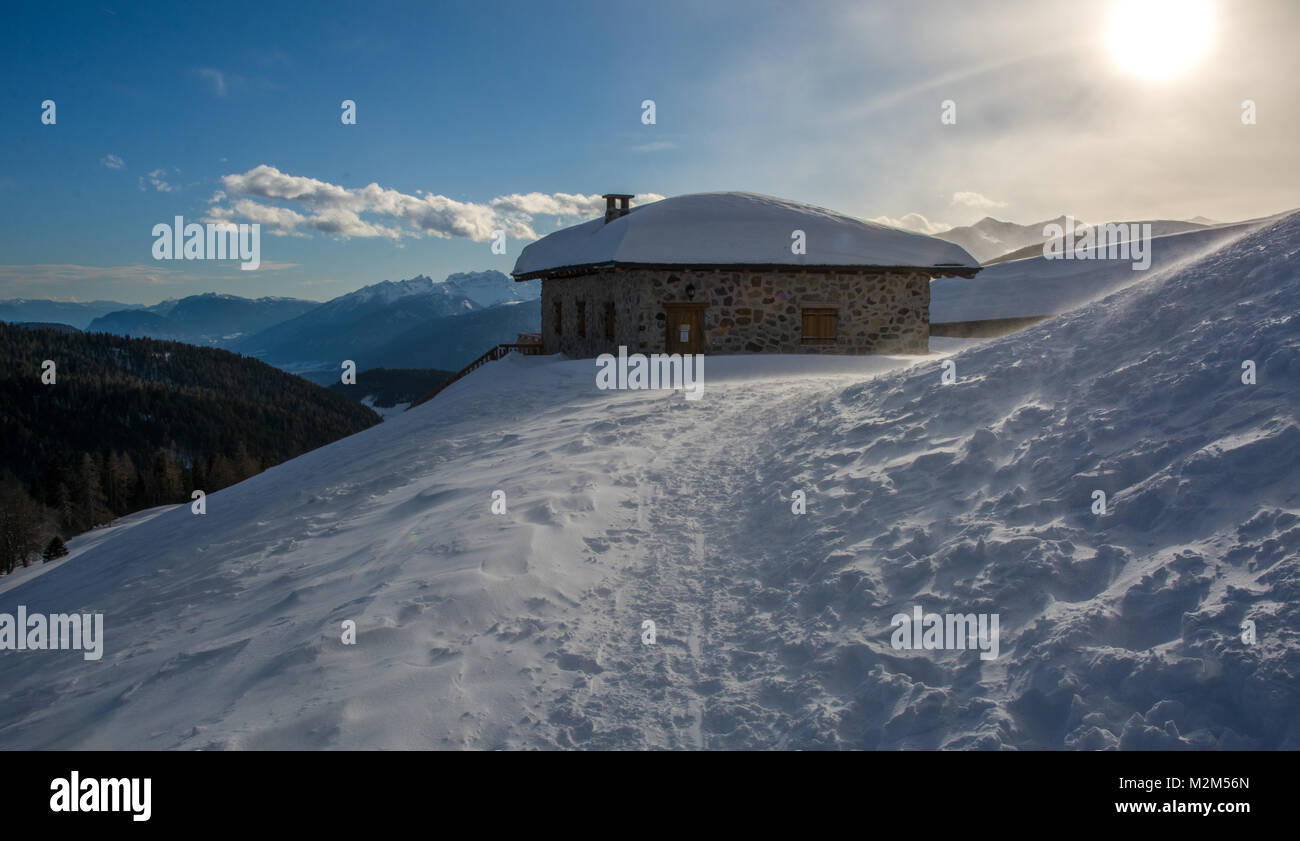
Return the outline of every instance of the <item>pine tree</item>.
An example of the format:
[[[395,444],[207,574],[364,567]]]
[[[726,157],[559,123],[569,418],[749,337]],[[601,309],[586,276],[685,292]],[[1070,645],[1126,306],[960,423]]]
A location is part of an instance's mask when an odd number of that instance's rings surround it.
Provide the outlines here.
[[[77,491],[78,515],[85,530],[112,520],[100,478],[101,471],[94,457],[88,453],[83,453]]]
[[[182,501],[183,487],[179,468],[170,454],[165,448],[159,448],[154,454],[151,465],[150,474],[150,480],[153,492],[153,505],[171,504]]]
[[[114,514],[119,516],[135,510],[134,500],[138,478],[138,474],[135,464],[128,453],[123,452],[118,457],[118,469],[116,474],[114,491],[120,506],[114,509]]]
[[[76,531],[79,527],[73,498],[66,484],[61,481],[57,485],[55,491],[55,512],[56,522],[61,530],[68,532]]]
[[[47,545],[42,555],[44,562],[68,555],[69,551],[61,538],[55,534]]]
[[[21,483],[11,479],[0,482],[0,571],[10,573],[19,564],[25,567],[30,565],[31,555],[40,549],[40,532],[42,517],[41,507],[31,498]]]
[[[260,472],[261,468],[257,460],[249,453],[245,444],[241,441],[238,445],[234,458],[234,471],[237,477],[237,481],[242,481]]]
[[[110,450],[105,460],[105,468],[104,489],[108,508],[115,516],[121,509],[122,501],[119,496],[120,475],[121,465],[116,451]]]
[[[186,496],[192,496],[192,490],[202,490],[206,492],[208,482],[203,459],[197,456],[192,458],[192,462],[190,468],[187,472],[188,483],[185,488]]]
[[[229,459],[221,453],[217,453],[212,458],[207,474],[207,481],[211,487],[203,489],[209,492],[215,492],[231,485],[237,481],[233,467]]]

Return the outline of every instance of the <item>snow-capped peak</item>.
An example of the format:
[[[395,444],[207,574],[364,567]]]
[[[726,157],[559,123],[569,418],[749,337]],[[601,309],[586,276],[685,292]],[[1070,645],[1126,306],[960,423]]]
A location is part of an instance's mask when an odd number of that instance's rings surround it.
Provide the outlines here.
[[[489,307],[504,303],[514,303],[535,298],[540,295],[540,286],[536,283],[518,283],[499,271],[487,270],[479,272],[463,272],[450,274],[444,282],[450,292],[468,298],[478,305],[484,307]]]
[[[437,286],[430,277],[419,275],[411,279],[396,281],[385,280],[362,288],[340,297],[340,301],[351,301],[357,303],[379,303],[386,304],[415,295],[433,295],[444,294],[445,290]]]

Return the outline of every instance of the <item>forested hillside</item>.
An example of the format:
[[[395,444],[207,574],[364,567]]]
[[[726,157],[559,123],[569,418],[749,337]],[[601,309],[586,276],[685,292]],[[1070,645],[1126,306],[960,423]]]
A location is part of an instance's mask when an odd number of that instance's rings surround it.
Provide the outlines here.
[[[0,324],[0,531],[0,573],[27,559],[32,540],[48,541],[55,533],[66,537],[147,506],[188,501],[193,490],[216,491],[281,462],[378,423],[379,417],[366,407],[258,361],[222,350],[148,339],[130,339],[103,333],[81,334]],[[35,520],[39,525],[39,537],[21,537]]]
[[[359,372],[355,384],[336,383],[330,386],[330,390],[355,400],[371,397],[373,407],[391,408],[403,403],[411,403],[427,394],[455,374],[451,371],[432,369],[392,369],[377,368]]]

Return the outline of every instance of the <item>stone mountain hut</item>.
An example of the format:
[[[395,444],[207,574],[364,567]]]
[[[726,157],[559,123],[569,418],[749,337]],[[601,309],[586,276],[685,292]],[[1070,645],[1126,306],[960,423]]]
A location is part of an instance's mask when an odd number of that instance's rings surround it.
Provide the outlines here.
[[[724,192],[682,195],[629,209],[630,194],[608,194],[605,217],[557,231],[525,247],[514,266],[515,281],[541,278],[542,352],[589,358],[625,345],[630,353],[924,353],[928,351],[930,280],[942,276],[974,277],[980,264],[960,246],[935,238],[867,222],[805,204],[750,193]]]

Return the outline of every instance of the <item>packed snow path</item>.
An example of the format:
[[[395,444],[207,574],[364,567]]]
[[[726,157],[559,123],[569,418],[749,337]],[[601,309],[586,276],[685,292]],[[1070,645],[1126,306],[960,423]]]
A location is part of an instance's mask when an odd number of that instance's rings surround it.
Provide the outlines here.
[[[798,690],[798,674],[808,658],[797,642],[788,645],[769,617],[783,598],[763,580],[781,573],[804,531],[788,503],[795,477],[773,482],[759,473],[778,454],[767,451],[763,434],[779,427],[802,405],[825,394],[828,380],[791,379],[741,385],[711,384],[707,401],[620,405],[608,428],[616,448],[645,447],[642,463],[619,483],[629,489],[618,505],[627,510],[626,520],[589,545],[615,565],[612,575],[583,596],[576,615],[581,618],[571,638],[564,639],[557,662],[575,674],[572,684],[546,698],[536,712],[541,725],[539,743],[608,748],[635,746],[691,747],[776,745],[799,740],[807,693]],[[655,622],[657,640],[652,648],[642,642],[642,623]]]
[[[182,506],[107,536],[58,567],[0,593],[0,612],[104,612],[106,656],[87,663],[75,652],[0,653],[0,746],[199,748],[366,747],[1300,747],[1300,241],[1300,218],[1290,217],[1166,276],[1153,275],[1102,301],[952,356],[958,381],[942,386],[940,358],[709,357],[703,400],[646,392],[597,392],[591,360],[509,357],[456,384],[427,405],[210,496],[204,517]],[[889,619],[917,604],[929,612],[998,612],[1001,656],[982,662],[974,651],[894,651]],[[357,645],[341,644],[343,621],[357,622]],[[490,513],[495,489],[506,491],[508,514]],[[793,491],[807,492],[807,514],[791,513]],[[1107,493],[1108,513],[1092,514],[1094,490]],[[656,645],[640,642],[645,619],[656,623]],[[1243,361],[1253,361],[1258,382],[1243,384]],[[1254,622],[1258,640],[1243,641],[1242,622]]]

